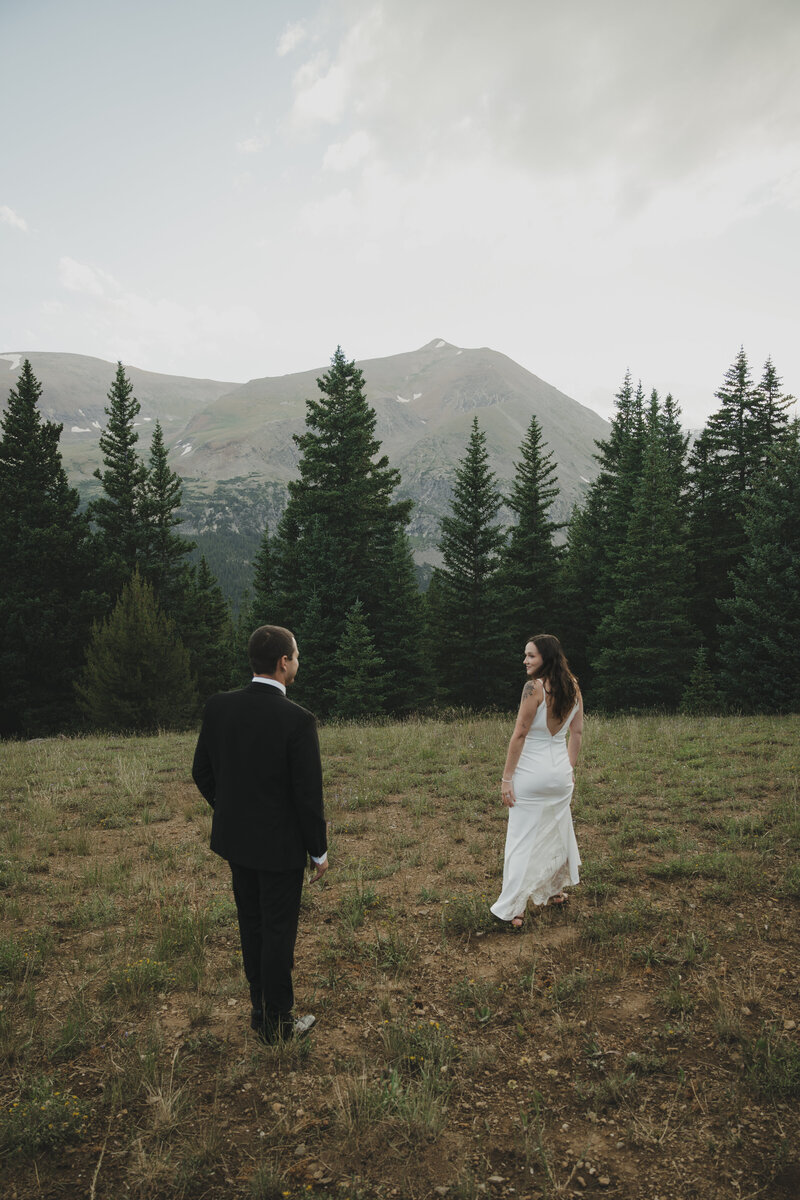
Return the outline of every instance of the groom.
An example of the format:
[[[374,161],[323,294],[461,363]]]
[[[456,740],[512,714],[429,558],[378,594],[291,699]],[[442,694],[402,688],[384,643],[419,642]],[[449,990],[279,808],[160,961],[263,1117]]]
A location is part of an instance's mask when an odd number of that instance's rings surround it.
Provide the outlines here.
[[[318,880],[328,868],[320,754],[314,715],[286,698],[286,690],[297,674],[299,655],[294,635],[284,627],[264,625],[254,631],[247,646],[254,679],[241,690],[213,695],[207,703],[192,766],[193,781],[213,809],[211,849],[229,862],[237,911],[245,975],[249,984],[252,1008],[251,1025],[267,1043],[277,1042],[309,1029],[316,1019],[312,1015],[293,1021],[292,971],[305,864],[309,855],[317,866],[311,882]]]

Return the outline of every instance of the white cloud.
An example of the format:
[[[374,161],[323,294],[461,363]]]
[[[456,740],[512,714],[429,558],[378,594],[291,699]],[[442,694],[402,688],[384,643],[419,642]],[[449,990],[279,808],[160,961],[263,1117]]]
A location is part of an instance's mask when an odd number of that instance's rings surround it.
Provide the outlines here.
[[[205,303],[189,306],[165,297],[156,298],[124,291],[116,298],[96,309],[94,315],[97,333],[108,348],[108,356],[137,364],[159,364],[151,368],[173,373],[197,375],[207,370],[204,364],[216,357],[225,356],[255,339],[261,333],[261,324],[256,312],[243,304],[220,310]]]
[[[296,129],[317,135],[322,172],[311,179],[294,218],[294,266],[306,254],[304,278],[324,256],[336,293],[321,290],[306,330],[326,321],[334,303],[343,344],[395,351],[381,330],[404,305],[404,339],[420,329],[419,343],[442,331],[453,343],[493,345],[585,401],[601,381],[612,396],[628,364],[647,377],[647,385],[675,391],[688,406],[713,402],[714,374],[743,340],[758,358],[760,339],[789,380],[797,355],[788,329],[797,304],[770,270],[779,236],[788,245],[800,206],[800,93],[792,82],[800,46],[800,8],[769,0],[757,13],[744,4],[710,0],[701,7],[677,0],[669,13],[621,0],[608,0],[600,20],[595,0],[575,0],[568,6],[511,0],[488,11],[475,0],[383,0],[378,16],[371,0],[340,0],[350,25],[295,77],[292,115]],[[355,263],[362,293],[384,300],[371,308],[340,283]],[[325,109],[314,89],[336,71],[336,102]],[[360,167],[340,188],[332,172]],[[339,124],[334,141],[325,131],[334,113]],[[574,356],[576,336],[586,353]]]
[[[59,279],[62,287],[71,292],[100,297],[104,296],[109,290],[114,291],[119,288],[112,276],[101,270],[79,262],[65,255],[59,261]]]
[[[299,210],[297,221],[300,231],[325,239],[331,234],[339,236],[358,228],[361,213],[365,212],[364,206],[357,203],[350,189],[345,188],[307,203]]]
[[[773,193],[775,201],[788,209],[796,211],[800,209],[800,162],[790,168],[778,179],[773,184]]]
[[[304,63],[295,74],[293,84],[295,94],[292,110],[293,123],[302,128],[322,124],[334,124],[342,118],[349,104],[356,115],[361,107],[359,76],[362,67],[367,71],[370,81],[367,91],[368,101],[380,94],[382,100],[387,99],[375,69],[377,48],[382,46],[383,6],[357,0],[353,8],[358,15],[347,27],[335,52],[335,62],[327,51],[322,51]],[[398,80],[402,88],[393,98],[395,105],[405,81]],[[398,46],[393,45],[390,52],[396,57]],[[392,68],[397,72],[397,63]]]
[[[170,298],[145,295],[126,288],[104,270],[64,256],[59,262],[59,281],[73,295],[68,305],[46,300],[40,307],[42,325],[36,340],[45,344],[50,340],[49,324],[60,331],[57,340],[83,352],[171,373],[196,375],[206,371],[212,373],[206,365],[231,350],[235,353],[259,337],[264,330],[256,311],[244,303],[218,308],[208,304],[185,304]]]
[[[258,154],[269,145],[269,137],[266,135],[254,135],[237,141],[236,148],[239,153],[250,155]]]
[[[620,222],[631,245],[651,244],[663,247],[696,244],[718,238],[744,221],[751,221],[763,211],[781,205],[787,208],[798,208],[800,171],[792,165],[791,156],[785,149],[766,146],[748,154],[731,153],[699,167],[686,177],[666,182],[662,188],[652,193],[630,218]]]
[[[183,343],[210,338],[222,342],[229,337],[236,337],[245,332],[249,334],[258,331],[259,325],[256,314],[242,305],[226,309],[217,309],[205,304],[189,307],[167,298],[156,299],[127,292],[111,303],[109,315],[114,317],[120,329],[129,331],[129,335],[139,340],[156,340],[166,343]]]
[[[293,113],[295,122],[302,127],[319,123],[336,124],[344,113],[349,85],[348,71],[341,65],[326,66],[326,55],[319,55],[303,65],[296,74],[294,82],[296,91]]]
[[[800,7],[785,0],[764,0],[757,8],[741,0],[674,0],[667,6],[636,5],[629,0],[607,0],[599,18],[597,0],[572,0],[569,5],[553,5],[550,0],[509,0],[490,8],[476,0],[339,0],[332,5],[342,19],[339,41],[329,38],[326,53],[309,60],[295,76],[292,115],[297,126],[306,128],[338,122],[369,135],[376,154],[406,167],[433,160],[443,164],[481,158],[490,165],[505,160],[539,177],[614,171],[618,204],[630,212],[666,183],[688,178],[718,158],[757,151],[765,145],[793,145],[796,155],[800,108],[795,66],[800,50]]]
[[[323,160],[323,169],[337,171],[346,171],[358,165],[370,152],[372,143],[368,134],[362,130],[358,130],[342,142],[333,143],[327,147]]]
[[[0,208],[0,220],[5,223],[24,232],[28,232],[28,227],[27,222],[8,206],[2,205]]]
[[[289,24],[284,31],[278,43],[277,52],[278,56],[284,56],[290,53],[298,47],[301,43],[307,39],[308,35],[307,27],[304,21]]]
[[[570,242],[573,256],[591,248],[596,255],[603,246],[614,220],[610,185],[599,172],[592,180],[594,204],[589,212],[584,207],[582,189],[563,180],[538,181],[524,170],[500,163],[490,172],[481,161],[440,169],[434,162],[412,177],[383,162],[372,162],[364,169],[355,186],[340,189],[310,200],[298,211],[297,224],[302,235],[330,239],[353,238],[352,251],[362,259],[382,255],[431,254],[431,273],[434,261],[441,263],[448,254],[461,263],[474,259],[488,259],[498,266],[520,267],[562,257],[564,241]]]
[[[634,0],[502,0],[308,0],[284,7],[266,48],[254,38],[248,69],[222,59],[213,106],[235,158],[232,171],[208,175],[209,125],[201,119],[197,141],[182,141],[189,107],[172,90],[132,167],[142,190],[109,191],[103,208],[138,230],[108,257],[109,221],[79,222],[99,212],[88,173],[73,170],[70,188],[41,191],[57,207],[45,218],[37,207],[36,231],[73,229],[81,260],[63,259],[58,289],[46,238],[6,233],[8,268],[20,278],[2,321],[7,344],[94,353],[158,370],[226,378],[308,368],[341,341],[348,355],[372,357],[444,337],[456,345],[494,345],[580,399],[615,391],[627,365],[648,384],[710,396],[741,342],[757,362],[771,352],[791,391],[799,390],[798,300],[788,266],[800,235],[800,99],[795,65],[800,57],[800,4],[795,0],[674,0],[662,6]],[[57,169],[63,152],[73,163],[80,124],[69,107],[54,107],[52,126],[59,150],[41,159]],[[164,173],[165,154],[180,143],[186,150],[186,171]],[[21,115],[19,146],[38,144]],[[149,203],[156,178],[165,203]],[[2,197],[28,208],[23,192]],[[119,283],[95,264],[112,264]],[[0,222],[22,220],[4,207]]]

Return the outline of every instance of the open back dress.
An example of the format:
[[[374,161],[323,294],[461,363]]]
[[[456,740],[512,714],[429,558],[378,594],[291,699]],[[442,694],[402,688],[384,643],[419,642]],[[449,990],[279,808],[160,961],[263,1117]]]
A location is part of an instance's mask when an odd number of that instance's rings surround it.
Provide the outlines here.
[[[580,706],[577,702],[556,734],[551,734],[547,721],[547,692],[537,709],[512,778],[515,803],[509,810],[501,894],[490,910],[501,920],[508,921],[524,913],[529,899],[537,905],[543,905],[564,888],[578,883],[580,859],[573,826],[570,806],[573,790],[573,775],[567,752],[567,731]]]

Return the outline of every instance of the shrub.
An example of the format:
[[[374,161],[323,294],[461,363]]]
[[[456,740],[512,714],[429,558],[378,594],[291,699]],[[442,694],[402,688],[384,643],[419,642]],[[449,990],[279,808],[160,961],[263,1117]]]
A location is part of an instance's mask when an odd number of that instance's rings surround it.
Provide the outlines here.
[[[5,1153],[25,1152],[30,1153],[53,1148],[81,1139],[89,1128],[90,1114],[88,1106],[74,1094],[56,1089],[50,1079],[42,1079],[32,1082],[22,1096],[9,1105],[0,1118],[0,1146]]]

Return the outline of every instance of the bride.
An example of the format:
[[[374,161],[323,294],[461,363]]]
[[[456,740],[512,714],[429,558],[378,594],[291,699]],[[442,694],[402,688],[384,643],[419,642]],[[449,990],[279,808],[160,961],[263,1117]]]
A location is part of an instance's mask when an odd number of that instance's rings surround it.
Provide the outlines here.
[[[502,890],[490,911],[500,920],[521,928],[529,898],[534,904],[563,903],[567,898],[564,887],[577,884],[580,858],[574,832],[570,807],[574,783],[574,770],[582,741],[583,707],[578,682],[570,670],[558,638],[547,634],[534,636],[526,642],[524,663],[528,679],[524,687],[516,723],[510,740],[501,786],[501,801],[509,808]]]

